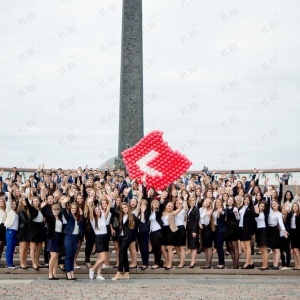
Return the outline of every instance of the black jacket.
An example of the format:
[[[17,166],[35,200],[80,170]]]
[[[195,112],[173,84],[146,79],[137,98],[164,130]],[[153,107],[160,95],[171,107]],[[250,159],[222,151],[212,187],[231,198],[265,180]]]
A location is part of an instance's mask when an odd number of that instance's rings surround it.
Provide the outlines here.
[[[187,216],[187,220],[186,229],[188,230],[192,230],[192,232],[197,233],[199,232],[199,228],[200,214],[199,210],[196,205],[193,208]]]

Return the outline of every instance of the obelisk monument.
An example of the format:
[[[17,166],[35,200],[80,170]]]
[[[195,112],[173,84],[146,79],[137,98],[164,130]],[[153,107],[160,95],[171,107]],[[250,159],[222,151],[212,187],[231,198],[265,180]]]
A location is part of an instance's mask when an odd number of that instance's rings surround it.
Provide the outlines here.
[[[121,63],[120,94],[119,119],[119,128],[118,161],[122,158],[121,154],[123,150],[131,147],[137,143],[144,135],[143,122],[143,40],[142,35],[143,31],[142,24],[142,0],[123,0],[122,27]],[[122,165],[121,161],[118,162]]]

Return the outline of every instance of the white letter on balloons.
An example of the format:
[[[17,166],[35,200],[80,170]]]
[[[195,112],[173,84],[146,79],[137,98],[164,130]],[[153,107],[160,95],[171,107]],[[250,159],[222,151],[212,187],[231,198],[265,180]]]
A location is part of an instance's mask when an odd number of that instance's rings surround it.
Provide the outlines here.
[[[162,173],[146,165],[160,154],[152,149],[150,152],[145,155],[135,163],[139,166],[139,167],[141,171],[153,177],[158,175],[158,176],[162,177],[163,175]]]

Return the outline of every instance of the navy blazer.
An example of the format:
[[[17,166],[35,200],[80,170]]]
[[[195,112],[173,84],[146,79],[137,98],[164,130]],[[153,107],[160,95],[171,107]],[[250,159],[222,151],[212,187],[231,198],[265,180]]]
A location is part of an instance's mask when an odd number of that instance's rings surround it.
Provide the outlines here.
[[[64,234],[68,235],[72,235],[74,230],[75,225],[75,221],[76,221],[72,214],[70,214],[66,208],[63,208],[63,214],[67,222],[66,226],[64,230]],[[83,236],[83,221],[77,221],[77,223],[79,227],[79,235],[81,239]]]

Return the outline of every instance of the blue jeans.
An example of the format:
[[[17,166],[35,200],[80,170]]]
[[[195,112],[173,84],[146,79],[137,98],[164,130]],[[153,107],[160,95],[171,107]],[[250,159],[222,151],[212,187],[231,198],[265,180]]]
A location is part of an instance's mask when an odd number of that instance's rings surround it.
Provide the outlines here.
[[[8,229],[6,231],[6,263],[8,267],[12,267],[14,266],[13,261],[14,250],[17,242],[17,232],[16,230]]]
[[[64,241],[65,255],[65,271],[68,272],[74,271],[74,260],[76,253],[78,247],[79,235],[65,235]]]

